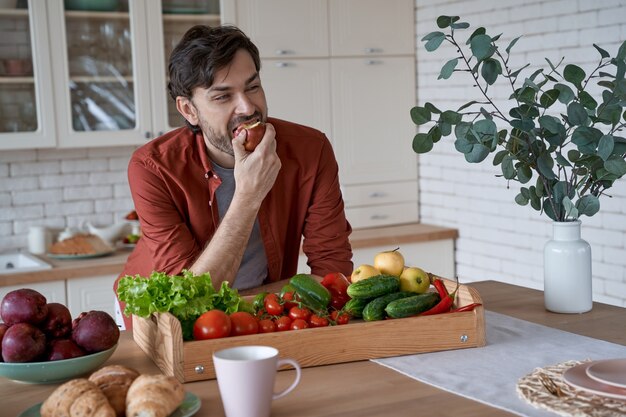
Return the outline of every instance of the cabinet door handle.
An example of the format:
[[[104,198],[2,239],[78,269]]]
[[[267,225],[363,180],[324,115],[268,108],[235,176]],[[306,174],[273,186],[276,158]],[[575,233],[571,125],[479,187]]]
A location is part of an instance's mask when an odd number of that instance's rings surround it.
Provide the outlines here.
[[[287,62],[278,62],[274,64],[276,65],[275,66],[279,68],[284,68],[289,66],[292,65]]]
[[[371,59],[366,61],[366,65],[378,65],[383,63],[383,61],[379,60],[375,60]]]
[[[388,218],[389,217],[388,215],[378,214],[373,214],[375,215],[371,215],[370,218],[372,220],[383,220]]]
[[[382,48],[378,48],[368,47],[364,49],[364,52],[367,54],[383,53],[383,49]]]
[[[376,191],[369,194],[370,199],[371,198],[377,198],[386,197],[387,195],[388,194],[384,192],[380,192]]]
[[[275,51],[276,56],[277,55],[287,55],[293,53],[289,50],[283,49],[279,49]]]
[[[150,139],[152,135],[153,134],[149,131],[146,131],[144,135],[146,139]]]

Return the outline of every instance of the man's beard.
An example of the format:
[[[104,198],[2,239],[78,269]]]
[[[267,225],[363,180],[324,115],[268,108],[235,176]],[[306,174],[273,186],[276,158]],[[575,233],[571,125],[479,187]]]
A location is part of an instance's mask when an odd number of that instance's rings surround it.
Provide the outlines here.
[[[232,138],[229,134],[225,136],[217,134],[205,119],[199,117],[199,125],[205,137],[210,144],[218,150],[234,157],[234,152],[232,144]],[[265,122],[265,118],[258,111],[253,114],[254,115],[238,117],[229,122],[228,128],[228,132],[232,133],[237,127],[243,123],[249,122],[252,120],[260,120]]]

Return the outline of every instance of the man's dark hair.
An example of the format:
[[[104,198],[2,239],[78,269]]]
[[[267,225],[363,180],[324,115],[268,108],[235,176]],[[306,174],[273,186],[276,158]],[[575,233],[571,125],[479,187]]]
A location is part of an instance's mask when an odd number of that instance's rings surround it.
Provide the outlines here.
[[[230,64],[239,48],[249,52],[254,62],[257,72],[261,66],[258,48],[252,42],[240,29],[228,25],[213,27],[202,25],[196,25],[189,29],[175,48],[170,56],[169,71],[170,80],[168,84],[168,92],[175,101],[177,96],[191,98],[193,90],[198,87],[208,88],[213,84],[215,73]]]

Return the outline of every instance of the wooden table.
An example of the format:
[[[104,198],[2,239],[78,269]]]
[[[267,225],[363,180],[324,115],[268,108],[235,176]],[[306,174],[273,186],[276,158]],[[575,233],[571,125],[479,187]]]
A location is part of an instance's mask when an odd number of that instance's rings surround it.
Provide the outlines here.
[[[356,417],[393,415],[398,416],[414,416],[420,414],[438,416],[511,416],[511,414],[421,383],[392,370],[368,361],[304,368],[300,385],[286,397],[275,401],[272,406],[272,416]],[[626,345],[626,312],[624,308],[595,303],[591,312],[578,315],[570,315],[549,313],[543,308],[543,292],[493,281],[485,281],[469,284],[479,291],[484,302],[486,309],[574,333]],[[0,378],[0,415],[14,417],[33,404],[42,401],[55,389],[57,385],[27,385]],[[125,364],[145,373],[155,373],[160,371],[139,349],[132,340],[132,334],[126,332],[122,335],[120,346],[107,364]],[[202,398],[202,407],[196,417],[224,416],[216,380],[184,384],[185,388]],[[283,389],[293,380],[293,370],[278,373],[276,389]]]

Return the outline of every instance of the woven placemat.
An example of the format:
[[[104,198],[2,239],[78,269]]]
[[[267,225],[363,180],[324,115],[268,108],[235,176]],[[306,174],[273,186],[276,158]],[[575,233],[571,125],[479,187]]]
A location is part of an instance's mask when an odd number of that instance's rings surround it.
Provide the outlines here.
[[[568,361],[554,365],[536,369],[531,373],[519,379],[517,383],[517,391],[519,395],[535,407],[546,409],[564,416],[587,417],[609,417],[626,415],[626,401],[597,395],[581,390],[576,389],[562,380],[563,373],[572,367],[589,361]]]

